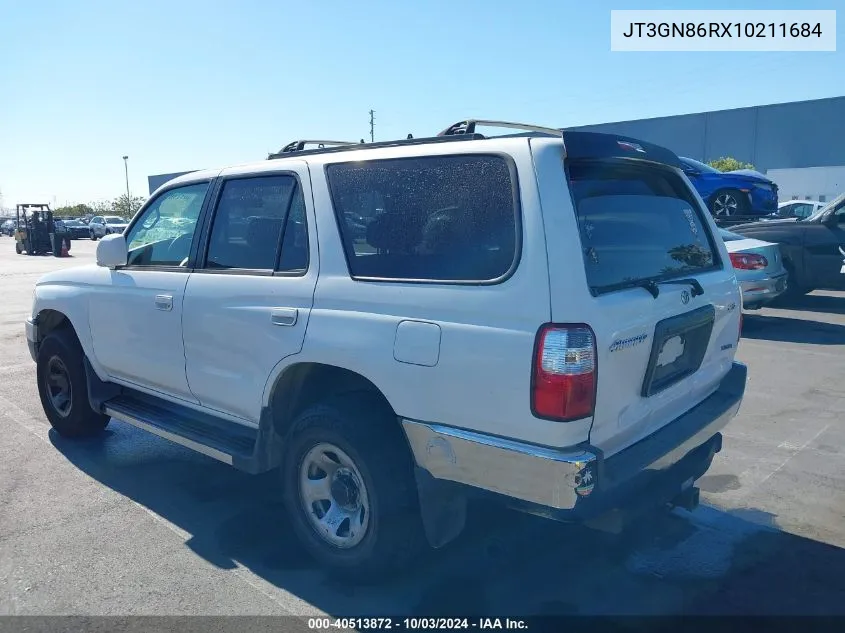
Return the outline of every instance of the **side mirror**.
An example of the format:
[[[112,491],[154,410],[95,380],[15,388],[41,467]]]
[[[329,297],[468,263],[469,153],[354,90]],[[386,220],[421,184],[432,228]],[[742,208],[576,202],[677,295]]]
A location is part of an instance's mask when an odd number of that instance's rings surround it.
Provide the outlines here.
[[[96,265],[114,269],[119,266],[125,266],[128,258],[127,245],[125,238],[122,234],[110,234],[105,236],[99,241],[96,251]]]

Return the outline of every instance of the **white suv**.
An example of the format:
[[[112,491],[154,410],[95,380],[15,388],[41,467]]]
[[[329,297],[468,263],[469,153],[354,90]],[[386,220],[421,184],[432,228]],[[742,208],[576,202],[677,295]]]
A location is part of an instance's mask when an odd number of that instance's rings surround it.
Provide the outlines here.
[[[98,434],[114,417],[253,474],[281,466],[281,488],[299,538],[320,561],[349,571],[376,572],[403,565],[424,540],[439,548],[462,531],[467,498],[483,494],[519,509],[607,528],[635,511],[669,504],[692,508],[698,503],[694,481],[707,471],[745,391],[746,367],[733,361],[740,334],[741,296],[727,253],[710,215],[668,149],[616,136],[522,126],[527,132],[485,139],[474,127],[495,122],[462,121],[434,138],[304,149],[302,141],[260,163],[181,176],[158,189],[123,234],[106,236],[97,247],[97,265],[56,271],[39,280],[26,330],[45,414],[61,436]]]

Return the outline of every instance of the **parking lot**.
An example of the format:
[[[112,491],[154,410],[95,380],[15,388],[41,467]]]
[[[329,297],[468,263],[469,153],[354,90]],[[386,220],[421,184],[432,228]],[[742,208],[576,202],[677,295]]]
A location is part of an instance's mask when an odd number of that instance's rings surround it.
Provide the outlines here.
[[[358,586],[319,569],[298,549],[277,497],[274,472],[255,478],[114,420],[104,438],[72,443],[53,434],[41,409],[23,327],[37,276],[49,270],[92,262],[96,242],[73,241],[70,258],[16,256],[11,238],[1,237],[0,248],[0,614],[193,614],[468,615],[513,616],[535,614],[845,614],[845,323],[845,293],[815,292],[791,309],[765,309],[747,316],[738,358],[749,365],[749,385],[740,414],[726,430],[724,449],[700,483],[703,506],[691,513],[679,510],[654,517],[619,538],[484,506],[473,508],[468,529],[456,543],[423,557],[417,565],[383,586]]]

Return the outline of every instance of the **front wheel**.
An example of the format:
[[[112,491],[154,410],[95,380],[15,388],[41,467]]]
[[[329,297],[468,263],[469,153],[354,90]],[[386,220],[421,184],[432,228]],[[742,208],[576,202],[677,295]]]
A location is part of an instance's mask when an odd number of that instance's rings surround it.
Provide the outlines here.
[[[412,461],[396,417],[381,400],[366,394],[347,394],[309,408],[298,417],[294,425],[282,471],[285,501],[295,531],[303,544],[319,562],[358,579],[380,576],[400,569],[418,553],[424,541]]]
[[[87,393],[87,380],[83,363],[84,353],[74,333],[68,328],[60,328],[52,332],[44,339],[39,348],[37,360],[37,379],[39,394],[45,414],[53,428],[62,436],[75,438],[94,435],[102,431],[109,423],[110,417],[91,409]]]
[[[23,253],[23,249],[21,243],[16,241],[15,248],[17,254],[21,254]]]
[[[97,238],[93,230],[93,229],[89,231],[90,240],[95,241],[97,240]]]
[[[710,207],[711,212],[713,216],[722,218],[726,217],[747,215],[750,206],[746,195],[739,191],[734,189],[727,189],[719,191],[712,196]]]

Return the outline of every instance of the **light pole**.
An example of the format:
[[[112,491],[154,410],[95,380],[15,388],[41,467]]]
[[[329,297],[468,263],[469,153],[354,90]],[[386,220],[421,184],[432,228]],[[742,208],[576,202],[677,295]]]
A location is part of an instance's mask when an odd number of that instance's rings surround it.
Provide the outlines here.
[[[124,155],[123,157],[125,169],[126,188],[127,202],[127,215],[128,219],[131,219],[131,202],[129,186],[128,173],[128,155]]]

